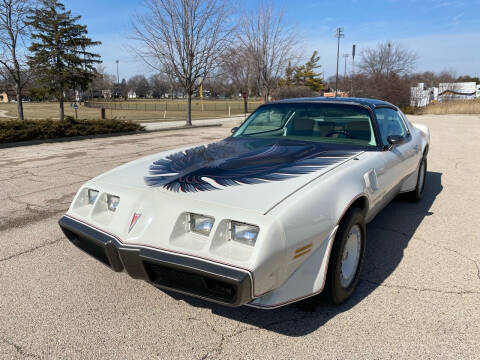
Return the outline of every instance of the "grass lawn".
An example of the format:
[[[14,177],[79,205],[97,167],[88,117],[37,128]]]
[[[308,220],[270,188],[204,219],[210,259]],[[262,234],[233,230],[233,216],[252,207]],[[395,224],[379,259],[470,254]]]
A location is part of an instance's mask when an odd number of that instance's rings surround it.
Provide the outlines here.
[[[137,101],[121,102],[106,104],[106,115],[107,119],[113,119],[137,121],[148,120],[182,120],[186,118],[185,111],[185,102],[180,100],[154,101]],[[230,107],[230,116],[243,115],[243,101],[214,101],[210,100],[204,102],[203,107],[200,101],[194,101],[192,105],[192,119],[220,118],[229,116],[229,105]],[[57,119],[59,110],[58,103],[35,103],[25,102],[24,109],[25,118],[34,120],[41,119]],[[78,119],[100,119],[100,108],[91,108],[80,105],[78,111]],[[0,118],[17,117],[16,103],[2,104],[0,106]],[[75,117],[75,110],[70,106],[70,102],[65,102],[65,115]],[[262,103],[257,101],[249,103],[249,112]],[[96,107],[102,105],[95,103]]]

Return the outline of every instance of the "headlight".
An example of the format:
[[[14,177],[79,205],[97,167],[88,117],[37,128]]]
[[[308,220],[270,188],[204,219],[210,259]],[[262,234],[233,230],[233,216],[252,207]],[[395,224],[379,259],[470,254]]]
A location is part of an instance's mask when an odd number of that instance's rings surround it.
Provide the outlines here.
[[[88,192],[88,203],[89,205],[93,205],[94,204],[97,197],[98,197],[99,191],[91,189],[88,189],[87,194]]]
[[[259,232],[259,227],[257,226],[243,223],[232,221],[231,224],[231,240],[239,242],[247,245],[254,246]]]
[[[108,194],[107,195],[107,201],[108,209],[113,212],[115,212],[119,204],[120,198],[116,196]]]
[[[190,213],[190,230],[193,232],[208,236],[209,235],[214,223],[214,218],[202,215]]]

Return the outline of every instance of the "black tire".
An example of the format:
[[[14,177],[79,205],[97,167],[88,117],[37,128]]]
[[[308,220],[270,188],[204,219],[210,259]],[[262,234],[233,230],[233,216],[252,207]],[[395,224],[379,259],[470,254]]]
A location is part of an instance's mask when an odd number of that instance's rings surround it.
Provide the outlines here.
[[[421,160],[419,166],[419,171],[418,171],[416,187],[416,188],[412,191],[406,194],[410,200],[411,201],[416,202],[421,201],[424,195],[427,170],[427,159],[425,155],[424,155]],[[421,175],[421,171],[423,171],[423,178]]]
[[[354,208],[345,215],[340,224],[334,242],[330,258],[326,282],[324,290],[324,298],[328,301],[334,304],[340,304],[347,300],[352,294],[358,283],[363,262],[365,253],[366,241],[366,232],[365,221],[362,210]],[[342,276],[342,258],[344,253],[344,249],[351,229],[354,225],[359,225],[361,236],[361,245],[359,262],[353,279],[348,287],[342,286],[340,277]]]

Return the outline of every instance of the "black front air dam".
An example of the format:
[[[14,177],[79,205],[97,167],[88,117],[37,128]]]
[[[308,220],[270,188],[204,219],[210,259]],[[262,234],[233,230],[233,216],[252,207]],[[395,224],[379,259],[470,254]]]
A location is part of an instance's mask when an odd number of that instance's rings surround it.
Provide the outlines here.
[[[117,272],[124,269],[132,278],[145,280],[157,287],[174,291],[231,306],[240,306],[252,301],[252,285],[249,273],[233,268],[187,256],[181,255],[166,251],[134,246],[126,246],[114,237],[64,215],[59,221],[59,225],[72,244]]]
[[[70,242],[78,248],[85,252],[113,270],[120,273],[124,268],[117,251],[117,240],[106,234],[84,224],[65,216],[63,216],[59,221],[60,227]]]

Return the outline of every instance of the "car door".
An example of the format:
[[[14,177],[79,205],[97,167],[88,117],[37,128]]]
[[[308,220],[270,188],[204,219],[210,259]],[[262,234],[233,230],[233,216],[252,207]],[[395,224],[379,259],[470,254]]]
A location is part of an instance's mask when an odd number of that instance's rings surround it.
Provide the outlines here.
[[[416,155],[418,151],[409,130],[400,114],[396,109],[388,107],[379,107],[374,110],[382,144],[385,148],[381,153],[383,168],[376,169],[377,173],[378,181],[385,202],[390,201],[397,193],[404,179],[414,171],[416,167]],[[402,136],[406,140],[401,144],[391,147],[388,141],[388,137],[393,135]]]

